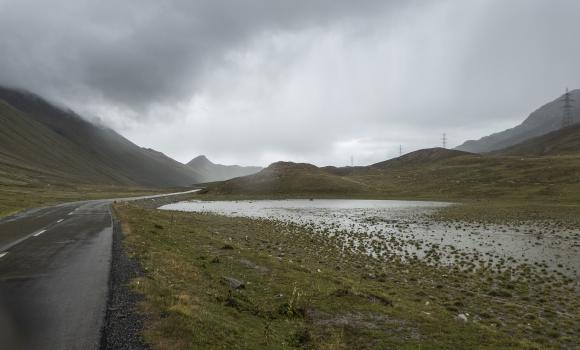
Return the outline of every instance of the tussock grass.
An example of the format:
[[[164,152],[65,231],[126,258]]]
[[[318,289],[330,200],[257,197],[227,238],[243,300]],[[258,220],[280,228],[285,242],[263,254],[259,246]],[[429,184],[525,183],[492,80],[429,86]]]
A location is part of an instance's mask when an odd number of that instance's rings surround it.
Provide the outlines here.
[[[451,206],[439,211],[431,217],[437,220],[452,222],[470,222],[498,224],[507,224],[515,226],[532,222],[537,225],[566,227],[572,229],[580,229],[580,202],[571,202],[571,203],[528,201],[529,202],[515,201],[482,200],[463,203],[463,205]]]

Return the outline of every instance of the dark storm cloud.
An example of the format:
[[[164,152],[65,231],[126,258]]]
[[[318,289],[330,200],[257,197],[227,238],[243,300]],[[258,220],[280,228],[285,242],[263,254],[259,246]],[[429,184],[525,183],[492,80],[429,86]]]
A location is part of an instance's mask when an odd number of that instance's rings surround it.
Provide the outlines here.
[[[311,26],[322,26],[345,19],[351,20],[390,10],[394,2],[399,5],[405,1],[389,2],[382,0],[359,1],[315,0],[280,1],[244,0],[218,1],[210,0],[184,1],[115,1],[59,0],[53,1],[3,0],[0,6],[0,83],[19,86],[43,93],[60,96],[88,95],[138,110],[155,103],[174,102],[194,95],[199,77],[219,63],[226,51],[234,49],[253,37],[262,33],[300,29]]]
[[[336,0],[189,0],[175,1],[141,0],[108,1],[100,0],[0,0],[0,84],[23,87],[68,105],[90,117],[96,115],[140,145],[158,149],[184,162],[203,152],[216,161],[263,165],[279,159],[345,165],[353,154],[358,164],[369,164],[397,155],[401,144],[405,151],[441,145],[441,133],[446,132],[450,146],[516,125],[537,107],[559,96],[566,87],[580,88],[580,54],[578,17],[580,0],[440,0],[436,1]]]

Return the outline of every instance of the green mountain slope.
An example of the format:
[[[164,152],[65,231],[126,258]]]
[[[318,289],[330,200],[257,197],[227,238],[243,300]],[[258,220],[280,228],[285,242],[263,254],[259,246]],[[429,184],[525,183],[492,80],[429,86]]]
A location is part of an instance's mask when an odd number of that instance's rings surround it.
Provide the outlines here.
[[[64,183],[68,182],[98,184],[131,185],[159,187],[187,186],[199,182],[200,176],[190,168],[158,152],[139,147],[110,129],[90,123],[72,112],[57,108],[39,97],[26,92],[4,88],[0,88],[0,119],[2,127],[0,131],[0,181],[5,184]]]

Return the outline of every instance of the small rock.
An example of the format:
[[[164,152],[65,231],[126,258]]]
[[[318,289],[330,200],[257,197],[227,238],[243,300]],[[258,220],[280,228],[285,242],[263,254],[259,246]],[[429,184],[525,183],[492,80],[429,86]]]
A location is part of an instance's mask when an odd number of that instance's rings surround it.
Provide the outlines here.
[[[244,258],[241,258],[239,261],[241,265],[248,268],[254,269],[258,266],[256,264],[249,260]]]
[[[369,279],[373,280],[377,278],[375,274],[371,273],[368,273],[366,277],[368,279]]]
[[[236,289],[241,289],[245,288],[245,286],[244,282],[243,282],[231,277],[223,277],[223,282],[231,288]]]
[[[464,314],[458,314],[456,317],[456,319],[463,322],[467,322],[468,320],[467,316]]]

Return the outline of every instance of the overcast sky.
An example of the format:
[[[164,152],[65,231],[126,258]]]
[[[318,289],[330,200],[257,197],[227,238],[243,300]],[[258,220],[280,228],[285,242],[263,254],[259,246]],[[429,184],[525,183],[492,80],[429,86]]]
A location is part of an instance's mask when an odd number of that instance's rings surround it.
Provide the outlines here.
[[[352,154],[356,164],[365,165],[398,155],[400,144],[405,151],[440,145],[442,132],[447,133],[450,146],[516,125],[540,105],[559,96],[566,87],[580,88],[580,0],[450,0],[428,1],[392,0],[304,0],[282,1],[260,0],[185,0],[181,1],[137,0],[0,0],[0,84],[25,88],[66,105],[93,119],[97,118],[141,146],[155,148],[183,162],[203,153],[216,162],[265,165],[277,160],[305,161],[321,165],[348,165]]]

